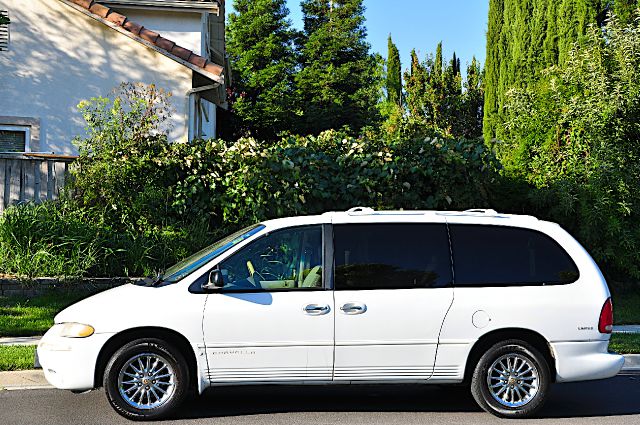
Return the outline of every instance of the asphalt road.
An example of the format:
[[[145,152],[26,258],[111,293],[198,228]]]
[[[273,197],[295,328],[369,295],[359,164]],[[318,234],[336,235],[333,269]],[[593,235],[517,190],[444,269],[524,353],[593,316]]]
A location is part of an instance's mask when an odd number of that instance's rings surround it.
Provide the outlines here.
[[[517,423],[513,421],[499,420],[479,410],[465,387],[413,386],[354,386],[350,387],[239,387],[211,390],[204,395],[186,403],[177,415],[178,421],[160,422],[164,424],[333,424],[403,424],[474,424]],[[640,376],[631,376],[620,376],[607,380],[584,383],[554,385],[550,398],[538,419],[524,421],[528,424],[595,424],[640,425]],[[0,424],[7,425],[34,424],[60,425],[89,424],[128,424],[132,423],[117,415],[108,404],[102,390],[80,395],[58,390],[33,390],[29,391],[0,391]]]

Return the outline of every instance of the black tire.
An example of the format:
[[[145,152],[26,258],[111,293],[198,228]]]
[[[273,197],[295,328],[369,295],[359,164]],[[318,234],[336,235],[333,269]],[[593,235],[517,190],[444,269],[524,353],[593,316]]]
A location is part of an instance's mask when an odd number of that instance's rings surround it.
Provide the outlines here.
[[[543,405],[547,398],[551,382],[550,369],[545,357],[536,349],[526,342],[518,340],[507,340],[494,345],[481,357],[473,373],[471,384],[471,392],[478,405],[484,410],[496,416],[506,418],[528,418],[536,414]],[[499,375],[496,371],[490,378],[488,373],[496,361],[502,358],[502,364],[506,363],[505,356],[515,356],[534,366],[537,373],[537,379],[533,380],[528,376],[534,376],[534,372],[522,375],[527,377],[520,381],[515,375],[511,380],[494,378]],[[516,387],[528,389],[529,393],[523,397],[518,395],[525,392],[520,393],[520,389],[515,390],[508,384],[511,383]],[[535,393],[527,399],[527,395],[533,393],[532,389],[523,385],[535,384]],[[489,382],[499,385],[492,393]],[[501,390],[503,391],[502,396],[496,393]],[[525,384],[517,385],[524,380]],[[497,364],[498,370],[503,368]],[[503,399],[499,402],[496,397]],[[526,366],[521,370],[526,370]]]
[[[115,352],[107,364],[104,375],[104,385],[107,398],[112,407],[121,415],[132,420],[153,420],[165,418],[174,412],[184,399],[188,392],[189,387],[189,375],[186,361],[181,352],[165,341],[159,339],[149,338],[135,340],[125,345]],[[137,408],[128,402],[121,393],[119,378],[121,371],[130,371],[127,365],[133,359],[139,358],[144,362],[147,354],[158,357],[164,360],[172,372],[172,385],[163,384],[161,388],[165,388],[170,395],[163,400],[149,393],[147,400],[149,405],[155,398],[157,407]],[[151,382],[152,377],[147,377],[147,383]],[[164,396],[159,389],[156,393]],[[164,372],[157,372],[166,375],[167,368]],[[141,378],[126,378],[140,380]],[[130,394],[135,394],[135,388]],[[132,385],[145,385],[141,383]],[[151,384],[153,388],[158,388]]]

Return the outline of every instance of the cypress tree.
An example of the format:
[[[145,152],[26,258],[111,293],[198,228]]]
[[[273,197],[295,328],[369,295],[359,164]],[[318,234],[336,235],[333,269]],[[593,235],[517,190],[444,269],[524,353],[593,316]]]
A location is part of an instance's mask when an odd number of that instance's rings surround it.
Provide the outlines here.
[[[297,91],[302,101],[303,125],[299,130],[305,133],[317,133],[327,129],[348,126],[355,131],[378,120],[379,116],[376,106],[380,93],[378,59],[370,53],[370,47],[366,40],[366,34],[363,0],[303,0],[302,5],[304,24],[304,35],[301,40],[300,55],[300,69],[296,76]]]
[[[391,35],[388,36],[388,49],[387,66],[386,85],[387,97],[388,101],[396,104],[401,107],[402,103],[402,75],[399,51],[397,47],[392,40]]]
[[[239,121],[240,131],[244,134],[251,134],[264,139],[274,138],[279,132],[291,129],[293,124],[291,111],[295,108],[293,77],[296,65],[294,46],[295,33],[288,18],[289,11],[286,7],[286,0],[235,0],[234,5],[235,12],[230,14],[227,29],[227,49],[234,78],[230,102],[232,111]]]
[[[542,70],[554,65],[562,64],[576,41],[585,35],[589,25],[599,23],[607,0],[490,0],[487,37],[487,50],[485,72],[484,136],[486,141],[502,137],[501,127],[506,118],[503,108],[507,91],[514,87],[523,88],[536,81],[540,76]]]
[[[404,76],[406,92],[406,97],[409,114],[413,117],[421,121],[424,121],[424,97],[426,85],[426,70],[422,63],[421,63],[414,48],[410,53],[411,61],[410,71],[405,72]]]
[[[500,46],[502,29],[504,22],[503,16],[504,12],[504,0],[490,0],[489,5],[488,27],[487,32],[485,76],[485,90],[484,119],[483,132],[485,140],[489,141],[495,137],[496,118],[499,110],[500,105],[498,101],[498,84],[501,66],[503,62],[506,62],[506,58]]]

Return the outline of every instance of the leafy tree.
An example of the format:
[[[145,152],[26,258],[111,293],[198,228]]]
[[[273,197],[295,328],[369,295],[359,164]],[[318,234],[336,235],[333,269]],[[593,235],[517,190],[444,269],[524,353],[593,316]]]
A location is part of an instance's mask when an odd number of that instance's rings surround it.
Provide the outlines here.
[[[304,35],[300,43],[300,69],[295,79],[299,96],[302,102],[303,120],[300,132],[314,134],[326,129],[348,126],[355,130],[377,122],[379,115],[376,106],[381,94],[381,59],[370,53],[370,47],[366,40],[365,24],[363,0],[303,0],[302,5],[304,24]]]
[[[388,36],[388,48],[387,67],[386,84],[387,98],[389,102],[392,102],[400,106],[402,103],[402,75],[399,51],[397,47],[392,40],[391,35]]]
[[[252,134],[265,139],[272,139],[280,132],[291,130],[295,122],[298,107],[293,83],[297,60],[294,48],[296,33],[291,27],[285,0],[235,0],[234,5],[235,12],[230,14],[227,29],[227,47],[234,78],[232,89],[231,108],[239,120],[239,129],[242,134]]]
[[[9,17],[0,13],[0,25],[3,25],[10,24],[10,20]]]

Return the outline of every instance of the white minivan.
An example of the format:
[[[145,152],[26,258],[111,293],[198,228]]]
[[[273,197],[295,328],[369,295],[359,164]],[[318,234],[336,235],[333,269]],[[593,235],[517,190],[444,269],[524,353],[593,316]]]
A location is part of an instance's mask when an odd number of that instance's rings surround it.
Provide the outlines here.
[[[489,209],[460,212],[412,211],[378,211],[360,207],[344,212],[272,220],[243,229],[166,270],[163,277],[108,290],[62,310],[38,347],[39,360],[51,385],[80,392],[104,386],[108,400],[118,413],[132,419],[155,419],[172,413],[190,391],[202,392],[209,387],[245,384],[357,384],[382,383],[469,384],[475,401],[488,412],[507,418],[532,416],[543,404],[553,383],[600,379],[615,376],[623,366],[624,357],[607,351],[613,320],[610,293],[600,270],[582,246],[558,225],[531,217],[501,214]]]

